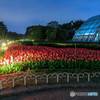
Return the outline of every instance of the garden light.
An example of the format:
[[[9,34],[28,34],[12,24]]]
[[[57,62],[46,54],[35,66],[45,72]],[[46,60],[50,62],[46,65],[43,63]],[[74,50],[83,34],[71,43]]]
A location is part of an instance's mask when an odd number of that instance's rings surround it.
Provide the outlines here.
[[[6,47],[6,43],[2,43],[3,48],[5,45]]]

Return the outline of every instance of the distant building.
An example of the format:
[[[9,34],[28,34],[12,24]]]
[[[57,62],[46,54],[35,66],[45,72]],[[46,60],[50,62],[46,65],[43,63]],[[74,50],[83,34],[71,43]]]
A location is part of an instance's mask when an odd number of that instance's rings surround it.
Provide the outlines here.
[[[72,40],[75,41],[89,42],[99,42],[100,40],[100,33],[99,35],[100,31],[100,15],[96,16],[94,16],[90,18],[81,25],[79,29],[75,32],[75,35],[74,35]]]

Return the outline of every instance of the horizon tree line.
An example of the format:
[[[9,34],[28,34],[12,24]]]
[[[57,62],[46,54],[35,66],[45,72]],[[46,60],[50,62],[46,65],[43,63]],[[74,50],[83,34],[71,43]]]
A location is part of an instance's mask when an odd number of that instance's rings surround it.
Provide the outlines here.
[[[76,30],[81,26],[84,21],[82,20],[78,20],[74,22],[75,21],[72,21],[68,22],[70,23],[60,24],[56,21],[52,21],[48,23],[47,24],[46,26],[40,25],[38,25],[30,26],[26,28],[25,37],[26,38],[30,40],[35,39],[33,40],[38,40],[42,41],[40,40],[51,41],[62,41],[71,40],[73,36],[74,35]]]
[[[52,21],[48,23],[47,24],[46,26],[40,25],[35,25],[27,27],[26,30],[25,34],[19,34],[15,32],[8,31],[7,27],[6,26],[3,22],[0,22],[0,40],[3,41],[8,40],[6,39],[10,40],[14,40],[25,39],[34,40],[32,39],[40,41],[42,40],[43,41],[62,41],[71,40],[73,36],[74,35],[76,30],[81,26],[84,21],[82,20],[78,20],[76,21],[70,21],[69,23],[61,24],[60,24],[56,21]]]

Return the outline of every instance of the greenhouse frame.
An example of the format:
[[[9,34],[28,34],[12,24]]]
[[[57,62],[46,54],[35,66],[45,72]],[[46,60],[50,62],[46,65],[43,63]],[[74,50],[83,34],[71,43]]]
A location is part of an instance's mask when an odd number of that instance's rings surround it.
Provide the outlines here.
[[[100,15],[95,16],[90,18],[81,25],[79,29],[75,32],[75,35],[74,35],[72,40],[75,41],[89,42],[99,42],[100,40],[100,33],[99,35],[100,31]]]

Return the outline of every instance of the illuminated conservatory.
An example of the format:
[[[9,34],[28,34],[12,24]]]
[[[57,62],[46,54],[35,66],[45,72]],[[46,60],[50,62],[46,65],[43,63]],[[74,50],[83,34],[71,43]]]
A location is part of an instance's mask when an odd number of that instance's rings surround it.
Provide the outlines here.
[[[82,24],[78,30],[76,32],[72,40],[74,41],[78,41],[89,42],[99,42],[100,40],[100,34],[99,36],[100,30],[100,15],[96,16],[90,18]]]

